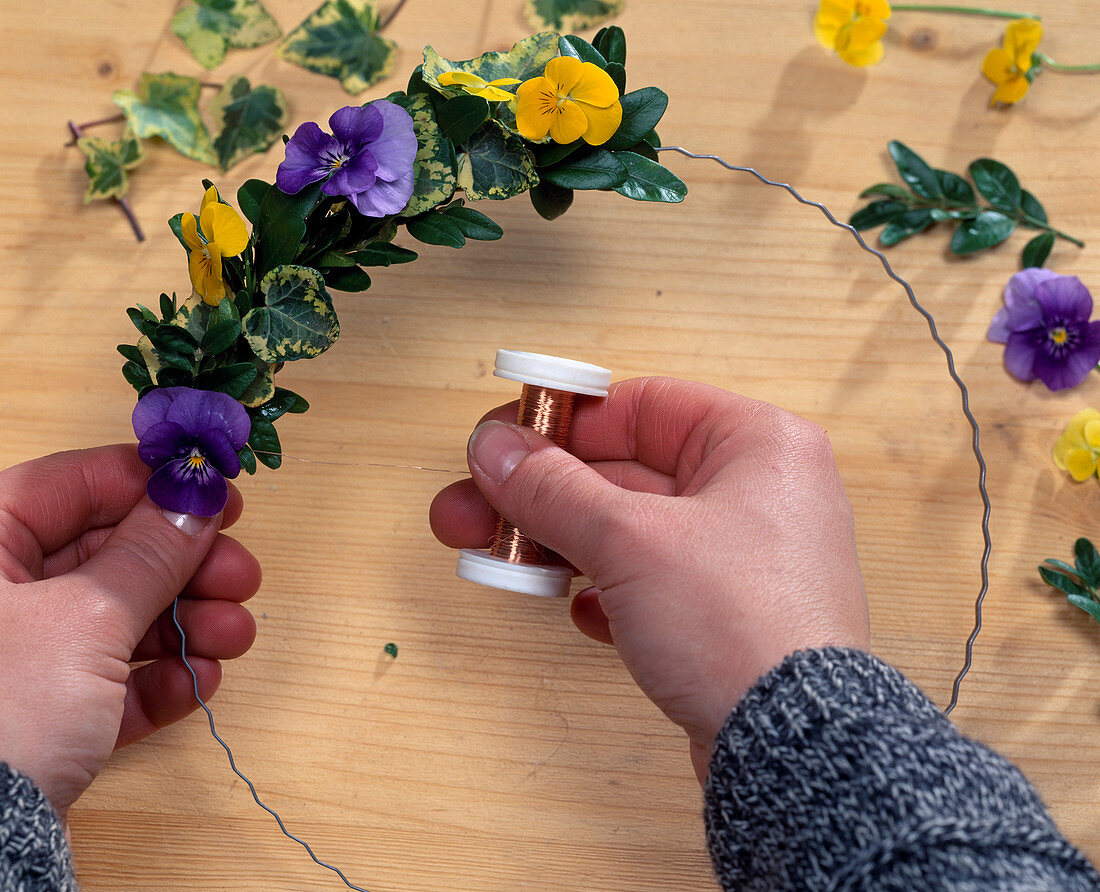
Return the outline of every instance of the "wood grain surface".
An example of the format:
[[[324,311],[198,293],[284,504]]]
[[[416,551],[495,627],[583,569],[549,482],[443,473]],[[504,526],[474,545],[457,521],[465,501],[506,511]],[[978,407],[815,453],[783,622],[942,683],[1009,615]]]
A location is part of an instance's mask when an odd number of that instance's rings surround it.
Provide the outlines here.
[[[242,480],[247,512],[235,530],[264,564],[256,646],[229,666],[212,709],[241,766],[295,834],[369,890],[712,890],[699,795],[683,738],[636,689],[611,650],[576,633],[565,604],[478,588],[453,577],[455,555],[432,539],[425,511],[434,491],[462,474],[467,434],[483,412],[518,395],[490,371],[497,346],[567,355],[613,368],[616,379],[657,373],[700,380],[779,403],[828,429],[855,509],[876,649],[945,706],[973,623],[982,545],[978,474],[958,393],[921,317],[852,238],[785,194],[708,162],[665,156],[691,190],[680,206],[639,205],[612,194],[582,193],[567,216],[546,224],[523,199],[484,208],[506,231],[499,243],[423,249],[419,263],[378,271],[369,293],[336,295],[344,335],[324,359],[285,370],[280,380],[312,401],[311,411],[281,424],[286,467]],[[1087,241],[1084,251],[1060,242],[1049,263],[1100,290],[1099,78],[1044,73],[1018,108],[991,110],[981,57],[1001,40],[1003,21],[897,12],[879,67],[854,70],[819,48],[810,30],[813,2],[626,0],[630,86],[660,85],[672,99],[660,132],[665,141],[756,167],[848,217],[863,186],[894,177],[885,144],[900,138],[941,169],[960,170],[981,155],[1005,160],[1063,228]],[[117,207],[83,203],[83,157],[67,143],[66,123],[112,115],[111,91],[134,86],[141,71],[203,73],[169,30],[173,5],[132,0],[2,0],[0,140],[0,461],[4,466],[50,452],[130,439],[132,397],[113,347],[135,337],[124,308],[188,286],[185,258],[164,222],[180,210],[196,210],[206,175],[231,196],[246,178],[272,176],[280,145],[221,176],[158,145],[133,177],[130,199],[150,238],[137,245]],[[955,716],[961,727],[1017,762],[1035,783],[1068,837],[1100,859],[1100,627],[1039,581],[1035,567],[1046,556],[1069,557],[1077,535],[1097,536],[1098,481],[1075,485],[1052,465],[1049,450],[1071,414],[1100,402],[1100,375],[1060,395],[1011,379],[984,332],[1018,263],[1023,236],[980,258],[953,258],[940,230],[889,250],[889,258],[934,315],[969,387],[989,468],[994,548],[984,626]],[[86,890],[342,889],[255,806],[199,714],[118,755],[70,816],[79,876]],[[453,59],[506,48],[529,32],[518,0],[411,0],[387,30],[400,47],[397,74],[363,99],[399,89],[427,43]],[[291,129],[349,102],[338,83],[279,61],[266,48],[234,52],[209,80],[239,71],[288,93]],[[1047,28],[1043,49],[1060,62],[1096,62],[1100,25],[1092,0],[1029,0]],[[285,31],[315,6],[304,0],[266,0]]]

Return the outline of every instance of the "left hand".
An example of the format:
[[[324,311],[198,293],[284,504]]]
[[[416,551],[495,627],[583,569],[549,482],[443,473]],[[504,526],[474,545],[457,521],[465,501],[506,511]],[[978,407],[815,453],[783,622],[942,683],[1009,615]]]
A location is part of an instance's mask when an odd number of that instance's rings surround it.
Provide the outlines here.
[[[35,780],[62,817],[107,761],[112,751],[186,716],[197,707],[191,677],[179,656],[179,639],[171,618],[171,602],[180,594],[179,617],[188,639],[188,658],[197,673],[201,697],[209,698],[220,683],[220,660],[240,656],[253,644],[256,628],[251,614],[241,605],[259,589],[259,563],[242,545],[218,532],[239,518],[243,501],[233,486],[223,515],[215,518],[169,515],[144,496],[149,472],[132,446],[111,446],[47,456],[0,471],[0,759]],[[130,662],[146,663],[132,670]]]

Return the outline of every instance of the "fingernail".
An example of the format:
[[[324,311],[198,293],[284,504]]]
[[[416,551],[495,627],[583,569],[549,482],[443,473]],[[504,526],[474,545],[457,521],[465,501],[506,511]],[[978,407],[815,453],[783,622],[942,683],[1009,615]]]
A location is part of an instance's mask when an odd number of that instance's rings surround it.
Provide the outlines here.
[[[186,534],[192,536],[197,536],[206,526],[211,518],[204,518],[189,514],[182,514],[162,509],[162,513],[167,520],[174,526]]]
[[[510,426],[498,421],[488,421],[476,428],[471,437],[469,451],[472,461],[480,470],[497,483],[503,483],[511,474],[519,463],[529,452],[528,442]]]

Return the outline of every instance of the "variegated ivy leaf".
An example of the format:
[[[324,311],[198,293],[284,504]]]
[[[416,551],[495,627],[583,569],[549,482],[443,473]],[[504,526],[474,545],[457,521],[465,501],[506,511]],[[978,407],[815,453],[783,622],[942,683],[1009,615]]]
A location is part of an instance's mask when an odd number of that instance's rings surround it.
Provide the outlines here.
[[[138,91],[120,90],[112,94],[112,101],[121,108],[134,135],[143,138],[160,137],[189,158],[212,165],[217,163],[208,131],[202,121],[198,108],[198,103],[201,87],[197,79],[169,73],[153,74],[143,72]]]
[[[85,204],[97,199],[122,198],[128,187],[127,171],[139,165],[144,158],[142,142],[128,133],[120,140],[114,142],[92,137],[83,137],[77,140],[77,146],[86,157],[85,168],[89,181],[84,196]]]
[[[281,36],[282,32],[278,25],[258,0],[193,0],[174,15],[172,22],[173,32],[182,39],[195,58],[207,69],[215,67],[223,60],[228,47],[247,48],[263,45]]]
[[[452,143],[443,137],[436,122],[433,105],[429,96],[423,93],[409,96],[402,92],[389,95],[388,99],[406,110],[411,116],[418,143],[418,150],[414,160],[414,188],[412,196],[400,216],[409,217],[418,215],[448,200],[454,192],[456,185],[456,161]]]
[[[263,362],[274,363],[316,357],[333,345],[339,336],[339,324],[331,297],[325,288],[323,279],[315,269],[289,264],[273,268],[260,281],[260,290],[265,296],[265,305],[250,310],[242,319],[246,339],[254,354]]]
[[[277,48],[276,56],[321,74],[338,78],[348,93],[361,93],[393,72],[396,55],[396,43],[377,34],[379,19],[374,0],[328,0],[303,21]]]
[[[491,199],[504,199],[520,194],[538,183],[539,179],[532,157],[521,139],[495,125],[481,128],[464,146],[458,156],[458,184],[470,200]]]
[[[624,6],[624,0],[525,0],[525,14],[528,21],[534,28],[550,28],[562,32],[576,32],[599,24],[621,12]]]
[[[253,363],[257,368],[258,373],[256,377],[240,396],[239,401],[247,407],[253,408],[261,406],[273,397],[275,391],[274,376],[277,365],[254,358]]]
[[[249,154],[263,152],[281,136],[287,122],[287,105],[282,91],[273,86],[263,85],[252,88],[247,78],[240,74],[229,78],[210,105],[210,114],[222,127],[212,143],[221,169],[227,170]]]

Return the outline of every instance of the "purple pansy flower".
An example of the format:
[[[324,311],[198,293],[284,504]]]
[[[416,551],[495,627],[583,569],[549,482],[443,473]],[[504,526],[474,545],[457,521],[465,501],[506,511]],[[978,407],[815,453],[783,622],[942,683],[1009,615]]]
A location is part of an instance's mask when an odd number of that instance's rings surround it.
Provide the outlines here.
[[[133,428],[139,440],[138,454],[154,471],[147,483],[147,493],[158,506],[177,513],[208,517],[218,514],[225,506],[228,496],[227,478],[237,477],[241,468],[238,452],[248,441],[251,425],[247,411],[240,403],[226,394],[183,387],[154,389],[139,400],[132,414]]]
[[[410,199],[414,186],[413,163],[418,147],[411,116],[399,106],[386,100],[378,100],[364,107],[348,106],[335,111],[328,121],[333,134],[324,133],[314,122],[302,123],[287,143],[285,159],[278,167],[276,181],[278,188],[288,194],[297,193],[311,183],[326,180],[320,189],[325,195],[345,195],[362,215],[370,217],[380,217],[400,212]]]
[[[1012,374],[1024,380],[1041,379],[1050,390],[1061,390],[1079,385],[1100,360],[1100,321],[1088,321],[1094,305],[1091,295],[1077,277],[1060,275],[1044,268],[1029,268],[1013,275],[1004,293],[1005,307],[996,313],[987,334],[989,339],[1006,345],[1005,365]]]

